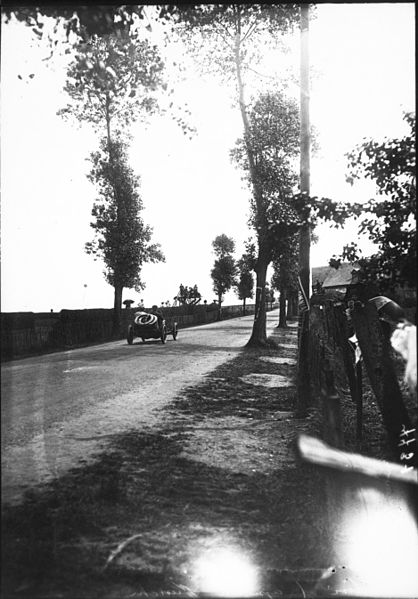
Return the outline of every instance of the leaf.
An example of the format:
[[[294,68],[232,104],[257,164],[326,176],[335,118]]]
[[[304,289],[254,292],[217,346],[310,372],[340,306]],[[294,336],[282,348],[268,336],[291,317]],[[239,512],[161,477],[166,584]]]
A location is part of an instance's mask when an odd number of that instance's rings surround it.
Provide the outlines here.
[[[108,66],[106,68],[106,72],[110,74],[113,78],[115,78],[117,77],[116,73],[112,67]]]

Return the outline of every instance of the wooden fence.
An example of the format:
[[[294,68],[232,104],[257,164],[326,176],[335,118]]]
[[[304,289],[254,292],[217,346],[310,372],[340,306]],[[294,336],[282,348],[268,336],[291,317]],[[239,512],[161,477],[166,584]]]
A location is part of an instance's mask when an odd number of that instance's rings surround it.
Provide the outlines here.
[[[322,397],[325,407],[324,418],[329,421],[325,426],[325,433],[330,443],[337,447],[344,447],[344,432],[341,427],[340,400],[337,390],[348,386],[351,398],[356,407],[356,428],[357,442],[361,445],[363,426],[363,370],[368,379],[377,403],[394,457],[403,465],[417,467],[418,463],[416,434],[416,425],[406,407],[396,372],[390,340],[390,325],[380,320],[375,306],[367,302],[363,303],[359,301],[347,303],[328,299],[324,296],[312,296],[309,318],[308,367],[309,371],[310,389],[312,397]],[[405,431],[414,431],[409,433],[409,438],[405,439]]]
[[[126,334],[128,326],[132,321],[137,308],[121,310],[121,323],[119,333],[115,335],[113,328],[113,309],[62,310],[58,313],[1,313],[1,359],[10,359],[37,353],[46,353],[52,351],[67,349],[124,338]],[[196,325],[211,323],[218,319],[218,306],[212,305],[182,306],[162,309],[164,317],[170,321],[175,319],[178,324],[179,328]],[[242,315],[242,305],[237,305],[222,307],[221,319],[235,318]],[[246,305],[245,313],[249,315],[254,313],[254,304]]]
[[[391,327],[380,320],[375,306],[370,303],[334,301],[322,296],[312,296],[309,314],[307,361],[311,403],[319,397],[322,410],[323,440],[301,436],[298,441],[301,458],[325,469],[325,498],[330,530],[334,531],[331,541],[335,564],[323,574],[315,590],[315,596],[369,596],[418,597],[418,580],[416,576],[416,557],[418,553],[418,496],[416,424],[411,421],[398,381],[390,341]],[[347,402],[342,400],[342,389],[347,389],[355,406],[357,443],[361,447],[363,423],[363,382],[367,377],[378,406],[394,458],[391,462],[345,451],[343,410],[347,408]]]

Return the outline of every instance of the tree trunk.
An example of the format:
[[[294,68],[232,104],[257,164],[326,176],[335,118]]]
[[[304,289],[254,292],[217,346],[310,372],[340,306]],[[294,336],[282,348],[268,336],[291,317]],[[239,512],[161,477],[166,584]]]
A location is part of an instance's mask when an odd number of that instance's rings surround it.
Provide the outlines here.
[[[282,284],[280,288],[279,309],[279,321],[278,328],[287,328],[286,311],[286,300],[287,296],[286,287]]]
[[[245,316],[246,310],[246,299],[244,296],[243,301],[243,316]]]
[[[293,299],[293,317],[297,317],[298,315],[298,297],[296,293]]]
[[[260,220],[263,212],[263,198],[262,189],[257,174],[254,152],[251,142],[251,137],[250,126],[245,98],[244,83],[242,77],[242,68],[240,51],[242,41],[241,36],[240,5],[234,5],[236,12],[237,22],[235,40],[235,64],[236,70],[239,105],[244,129],[244,138],[255,205],[255,212],[256,220]],[[266,294],[265,290],[266,274],[269,261],[270,260],[258,257],[256,271],[257,278],[256,301],[254,322],[252,334],[246,346],[263,346],[267,345],[266,327]],[[261,252],[266,253],[267,249],[263,241],[259,239],[258,246],[259,256]]]
[[[222,298],[222,294],[218,294],[218,321],[222,320],[221,319],[221,312]]]
[[[235,63],[237,79],[239,105],[244,129],[244,138],[249,167],[250,177],[251,183],[253,188],[253,192],[256,205],[256,212],[257,216],[260,216],[262,210],[263,200],[262,191],[257,177],[255,160],[253,148],[251,144],[250,126],[245,98],[244,85],[242,77],[242,69],[240,52],[241,46],[241,41],[240,18],[238,14],[238,23],[237,32],[235,38]]]
[[[296,292],[293,296],[292,294],[291,303],[291,316],[292,318],[297,317],[298,311],[298,299],[297,294]]]
[[[252,333],[246,347],[263,347],[267,345],[266,324],[266,292],[265,287],[268,262],[266,259],[259,259],[257,260],[256,273],[256,291],[255,314]]]
[[[115,283],[114,288],[114,301],[113,324],[113,336],[120,336],[121,314],[121,309],[123,286],[118,283]],[[110,168],[113,169],[113,156],[111,134],[110,100],[107,94],[105,115],[106,121],[107,145],[109,159]],[[120,208],[117,195],[116,188],[114,181],[111,181],[116,208],[116,215],[117,227],[119,231],[119,238],[120,236]],[[114,276],[118,276],[118,273],[114,272]]]
[[[123,286],[119,284],[114,284],[114,301],[113,324],[113,335],[120,335],[121,316],[122,294],[123,290]]]
[[[287,318],[291,318],[295,316],[294,305],[294,297],[292,292],[290,292],[289,296],[288,296],[286,316]]]

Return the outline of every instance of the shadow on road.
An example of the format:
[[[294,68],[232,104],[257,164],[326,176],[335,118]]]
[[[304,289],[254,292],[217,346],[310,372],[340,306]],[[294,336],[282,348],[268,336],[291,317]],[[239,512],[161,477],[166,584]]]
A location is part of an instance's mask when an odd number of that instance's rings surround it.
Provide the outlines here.
[[[8,551],[3,553],[3,589],[5,597],[23,584],[31,595],[56,589],[68,597],[81,596],[99,596],[98,588],[102,587],[104,597],[107,585],[128,581],[145,590],[175,589],[175,584],[190,585],[184,570],[190,568],[197,551],[205,548],[208,540],[226,538],[250,554],[257,565],[272,563],[272,557],[280,556],[279,563],[288,566],[309,562],[310,567],[322,565],[318,552],[307,542],[306,529],[310,526],[319,527],[318,517],[309,492],[315,477],[306,465],[299,471],[276,471],[269,475],[256,472],[250,475],[231,472],[221,467],[212,467],[182,456],[184,434],[165,429],[154,433],[133,431],[113,438],[112,451],[99,456],[94,465],[74,470],[42,491],[28,495],[23,505],[6,511],[3,520],[3,542]],[[104,575],[102,569],[111,552],[121,542],[139,531],[141,535]],[[269,590],[269,573],[265,571],[264,589]],[[294,527],[302,512],[304,521],[303,527]],[[312,555],[316,555],[316,563],[312,562]],[[303,484],[304,494],[299,492]]]

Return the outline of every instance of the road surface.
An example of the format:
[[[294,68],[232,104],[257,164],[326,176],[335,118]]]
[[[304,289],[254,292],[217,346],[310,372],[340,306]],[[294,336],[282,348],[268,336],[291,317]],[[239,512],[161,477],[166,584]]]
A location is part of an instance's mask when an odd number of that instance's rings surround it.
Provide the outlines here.
[[[90,462],[105,446],[111,434],[157,425],[167,417],[163,409],[182,389],[195,384],[222,362],[233,358],[249,339],[253,320],[253,315],[181,330],[175,342],[170,335],[165,345],[158,340],[150,340],[143,343],[137,338],[132,345],[119,341],[10,362],[3,365],[1,381],[2,395],[2,500],[6,503],[17,503],[21,498],[24,491],[61,475],[77,464]],[[277,323],[278,311],[268,313],[267,326],[269,332]]]

